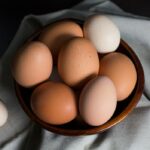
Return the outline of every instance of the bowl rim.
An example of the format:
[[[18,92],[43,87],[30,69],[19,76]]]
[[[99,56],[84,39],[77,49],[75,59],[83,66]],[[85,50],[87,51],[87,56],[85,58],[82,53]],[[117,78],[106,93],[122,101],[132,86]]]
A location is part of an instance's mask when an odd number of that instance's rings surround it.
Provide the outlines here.
[[[54,126],[44,122],[37,117],[27,106],[24,101],[19,90],[19,87],[16,81],[14,79],[14,86],[16,95],[19,102],[24,111],[29,117],[30,119],[39,125],[43,128],[54,133],[61,134],[61,135],[74,136],[85,135],[89,135],[103,132],[104,131],[119,123],[127,117],[133,110],[139,101],[144,89],[144,73],[142,65],[138,57],[129,45],[122,39],[121,38],[120,44],[127,49],[128,49],[128,52],[131,56],[133,58],[132,61],[136,67],[137,75],[138,78],[134,96],[133,95],[132,99],[124,110],[118,115],[107,122],[105,124],[88,129],[79,129],[75,130],[71,129],[65,129],[61,128],[58,126]],[[29,42],[41,32],[47,25],[43,27],[42,28],[42,29],[37,32],[33,33],[26,41],[25,43]],[[67,20],[69,20],[68,18]]]

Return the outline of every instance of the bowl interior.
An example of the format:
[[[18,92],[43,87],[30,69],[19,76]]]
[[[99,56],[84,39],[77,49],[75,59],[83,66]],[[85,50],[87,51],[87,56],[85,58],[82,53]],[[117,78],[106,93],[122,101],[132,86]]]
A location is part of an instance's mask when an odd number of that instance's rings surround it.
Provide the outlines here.
[[[82,135],[93,134],[97,133],[102,132],[120,122],[121,121],[131,112],[138,102],[139,101],[143,91],[144,85],[144,75],[142,67],[140,62],[138,58],[132,49],[122,40],[121,40],[120,44],[117,50],[117,52],[120,52],[128,56],[133,62],[136,68],[137,74],[137,82],[135,87],[133,91],[127,99],[123,101],[119,102],[118,102],[116,110],[114,114],[110,120],[104,124],[100,126],[95,127],[86,125],[87,124],[81,123],[76,119],[71,122],[64,125],[56,125],[58,126],[48,124],[39,119],[32,111],[30,105],[30,99],[33,89],[30,89],[24,88],[18,84],[14,81],[15,88],[16,94],[21,105],[24,110],[30,118],[42,127],[48,130],[59,134],[68,135]],[[42,30],[32,35],[28,40],[28,42],[33,40],[37,40],[37,38],[39,34]]]

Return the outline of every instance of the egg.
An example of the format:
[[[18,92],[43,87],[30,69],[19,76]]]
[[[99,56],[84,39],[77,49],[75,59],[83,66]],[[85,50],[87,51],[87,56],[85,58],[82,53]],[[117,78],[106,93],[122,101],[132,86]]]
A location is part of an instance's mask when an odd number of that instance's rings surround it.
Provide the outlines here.
[[[81,93],[79,103],[79,108],[80,114],[86,123],[93,126],[98,126],[103,124],[109,120],[111,118],[115,111],[117,103],[117,99],[116,90],[114,84],[111,79],[106,76],[99,76],[89,81],[84,88]]]
[[[59,21],[55,23],[51,24],[43,31],[39,37],[39,40],[43,42],[50,48],[54,59],[57,61],[58,54],[60,49],[63,44],[64,46],[64,43],[73,37],[83,37],[83,32],[80,26],[76,23],[72,21],[66,20],[62,21]]]
[[[7,122],[8,116],[8,112],[6,107],[4,103],[0,100],[0,127],[1,127]]]
[[[76,37],[67,42],[62,48],[59,54],[58,61],[58,71],[60,75],[60,76],[65,83],[72,87],[78,87],[82,86],[89,80],[94,77],[98,75],[99,69],[99,60],[98,55],[96,50],[89,40],[82,38]]]
[[[48,81],[44,83],[43,83],[36,88],[33,92],[31,96],[31,107],[34,113],[43,121],[47,123],[55,125],[59,125],[67,123],[73,120],[77,115],[76,97],[75,94],[72,89],[63,83],[57,82]]]
[[[105,56],[101,59],[101,64],[100,75],[104,75],[109,77],[114,83],[116,88],[117,93],[117,97],[118,101],[121,101],[125,99],[130,95],[134,88],[136,84],[137,78],[137,74],[136,69],[133,63],[127,56],[123,54],[118,52],[113,52],[115,53],[111,53]]]
[[[115,51],[118,47],[120,43],[120,32],[116,25],[107,17],[102,15],[95,15],[90,17],[85,21],[83,29],[84,31],[84,36],[90,40],[91,40],[93,44],[96,48],[98,52],[102,53],[106,53]]]
[[[18,52],[13,60],[12,65],[12,74],[15,80],[21,85],[28,88],[36,85],[48,79],[51,74],[52,70],[53,61],[52,60],[52,56],[50,51],[48,47],[44,44],[40,42],[35,41],[27,44],[23,47]]]

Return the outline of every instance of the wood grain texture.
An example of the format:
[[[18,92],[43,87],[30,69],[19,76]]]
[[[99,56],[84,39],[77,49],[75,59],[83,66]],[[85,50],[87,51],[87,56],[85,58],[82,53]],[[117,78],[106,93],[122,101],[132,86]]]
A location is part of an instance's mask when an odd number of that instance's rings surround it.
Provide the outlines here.
[[[100,133],[112,127],[120,122],[126,118],[135,107],[139,101],[143,91],[144,87],[144,74],[142,66],[137,56],[132,49],[126,42],[121,39],[121,41],[119,47],[117,51],[122,53],[128,56],[133,62],[136,68],[137,74],[137,82],[135,87],[133,91],[127,99],[123,101],[119,102],[118,102],[116,110],[113,116],[109,121],[104,124],[100,126],[95,127],[86,125],[86,124],[80,122],[76,119],[71,122],[64,125],[57,126],[48,124],[39,119],[32,111],[30,105],[30,97],[33,90],[34,89],[28,89],[24,88],[19,85],[14,81],[14,85],[17,97],[20,104],[25,112],[29,117],[31,120],[35,122],[43,128],[47,130],[58,134],[74,136],[83,135],[88,135],[93,134]],[[36,39],[41,31],[44,29],[42,28],[31,36],[26,42],[29,42]],[[82,21],[76,21],[80,23],[82,27]]]

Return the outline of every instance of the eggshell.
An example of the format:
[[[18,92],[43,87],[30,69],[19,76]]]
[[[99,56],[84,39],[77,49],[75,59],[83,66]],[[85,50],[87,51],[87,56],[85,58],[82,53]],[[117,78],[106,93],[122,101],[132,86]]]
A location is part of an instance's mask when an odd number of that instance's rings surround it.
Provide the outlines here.
[[[71,88],[64,84],[59,82],[54,82],[48,81],[38,86],[33,92],[31,98],[31,107],[34,113],[42,120],[48,123],[56,125],[59,125],[67,123],[71,121],[76,117],[77,113],[76,98],[74,93]]]
[[[5,105],[1,100],[0,103],[0,127],[2,127],[7,121],[8,117],[8,113],[7,109]]]
[[[101,59],[101,64],[100,75],[105,75],[109,77],[114,83],[116,88],[117,93],[117,97],[118,101],[121,101],[125,99],[130,95],[134,88],[136,84],[137,78],[137,74],[136,69],[133,63],[126,55],[116,52],[115,53],[111,53],[105,56]]]
[[[40,42],[31,42],[23,47],[16,55],[13,61],[12,68],[12,72],[13,76],[17,82],[21,85],[25,87],[30,87],[34,86],[47,79],[48,79],[52,71],[52,64],[53,64],[52,60],[52,56],[50,51],[46,45]]]
[[[115,51],[118,47],[120,42],[120,32],[116,25],[107,17],[102,15],[95,15],[90,17],[85,21],[84,26],[84,36],[90,40],[91,40],[93,44],[96,48],[98,52],[102,53],[106,53]]]
[[[74,87],[78,87],[83,85],[89,80],[97,75],[99,71],[99,60],[98,55],[96,50],[89,40],[88,40],[84,38],[73,38],[64,45],[61,50],[59,54],[58,63],[58,71],[60,75],[64,82],[70,86]]]
[[[79,105],[79,110],[81,115],[85,122],[89,124],[89,125],[96,126],[101,125],[108,121],[111,118],[115,111],[117,102],[116,90],[114,85],[113,83],[108,77],[104,76],[99,76],[89,81],[85,87],[84,88],[80,96]]]
[[[72,21],[66,20],[68,21],[59,21],[55,23],[49,25],[41,34],[39,38],[39,40],[45,43],[51,50],[53,57],[57,62],[57,57],[60,49],[63,44],[64,46],[64,43],[73,37],[83,37],[83,32],[80,26],[76,23]]]

